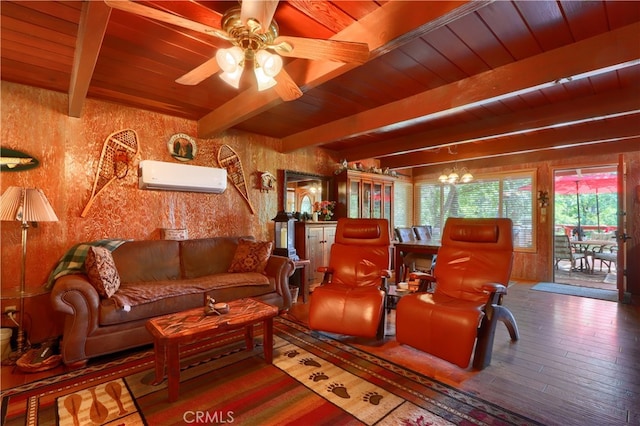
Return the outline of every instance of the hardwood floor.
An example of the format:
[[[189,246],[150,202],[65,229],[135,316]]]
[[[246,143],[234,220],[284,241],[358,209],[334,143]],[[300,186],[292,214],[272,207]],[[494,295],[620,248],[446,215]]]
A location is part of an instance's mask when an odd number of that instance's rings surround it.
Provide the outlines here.
[[[343,338],[382,357],[474,394],[488,401],[522,414],[549,425],[609,425],[640,424],[640,307],[593,299],[555,294],[531,290],[532,284],[517,284],[510,288],[504,302],[512,311],[518,323],[521,339],[513,344],[510,340],[506,327],[499,323],[495,341],[492,364],[480,372],[460,369],[444,361],[409,347],[399,345],[392,336],[385,339],[384,343],[366,342],[351,338]],[[305,323],[308,305],[296,304],[290,314]],[[387,320],[387,333],[394,333],[394,310]]]
[[[412,369],[462,390],[472,393],[490,402],[527,416],[548,425],[640,425],[640,307],[593,299],[555,294],[531,290],[532,284],[518,283],[509,288],[505,303],[512,311],[518,323],[521,339],[514,343],[510,342],[506,327],[499,323],[495,341],[492,364],[480,372],[460,369],[444,361],[409,347],[398,345],[393,336],[395,330],[393,309],[387,319],[387,337],[381,342],[343,337],[348,341],[379,356]],[[62,368],[32,375],[13,373],[11,367],[3,367],[1,380],[3,389],[59,372]],[[305,324],[308,317],[308,304],[297,303],[287,316]]]

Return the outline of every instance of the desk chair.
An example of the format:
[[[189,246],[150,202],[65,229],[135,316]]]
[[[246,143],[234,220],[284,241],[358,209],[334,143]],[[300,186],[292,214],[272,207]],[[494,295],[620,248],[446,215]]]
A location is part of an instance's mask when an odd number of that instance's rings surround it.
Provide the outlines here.
[[[490,364],[496,324],[500,321],[505,324],[513,341],[520,339],[515,319],[510,311],[502,305],[502,298],[506,294],[512,266],[513,253],[512,220],[503,218],[481,219],[449,218],[445,225],[433,279],[436,283],[434,293],[417,293],[404,296],[398,303],[396,314],[396,338],[399,343],[408,345],[448,361],[462,368],[469,367],[473,351],[473,368],[481,369]]]
[[[329,266],[317,269],[325,274],[322,284],[316,288],[311,296],[309,311],[309,329],[354,336],[383,338],[384,334],[384,305],[386,297],[386,281],[390,274],[390,242],[388,221],[384,219],[359,219],[339,218],[337,225],[335,241],[331,248]]]

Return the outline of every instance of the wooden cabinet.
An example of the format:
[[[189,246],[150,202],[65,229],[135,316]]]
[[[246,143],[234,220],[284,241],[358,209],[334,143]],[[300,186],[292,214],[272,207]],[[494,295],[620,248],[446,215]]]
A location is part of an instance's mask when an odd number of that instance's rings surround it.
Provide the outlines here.
[[[335,240],[336,226],[336,222],[321,222],[295,222],[295,228],[296,250],[301,259],[308,259],[310,262],[306,276],[307,284],[310,288],[320,283],[323,277],[322,273],[317,272],[318,267],[329,265],[330,249]]]
[[[344,217],[357,218],[385,218],[389,220],[391,230],[393,227],[393,194],[394,178],[390,176],[351,170],[345,170],[334,177],[334,182],[337,205],[335,210],[336,218]]]

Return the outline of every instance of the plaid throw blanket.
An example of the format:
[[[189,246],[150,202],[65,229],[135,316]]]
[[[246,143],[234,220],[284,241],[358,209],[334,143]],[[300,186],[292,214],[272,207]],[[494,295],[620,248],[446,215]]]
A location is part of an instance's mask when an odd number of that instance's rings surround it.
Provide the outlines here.
[[[52,289],[55,280],[62,276],[71,274],[86,273],[84,266],[84,262],[89,249],[92,246],[104,247],[112,251],[113,251],[128,240],[114,239],[104,239],[91,242],[77,244],[70,249],[60,258],[56,267],[50,274],[45,288],[48,290]]]

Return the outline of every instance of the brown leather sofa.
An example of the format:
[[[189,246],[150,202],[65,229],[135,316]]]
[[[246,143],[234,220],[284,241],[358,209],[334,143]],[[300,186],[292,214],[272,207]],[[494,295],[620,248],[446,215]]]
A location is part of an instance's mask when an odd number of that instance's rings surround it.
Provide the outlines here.
[[[151,318],[204,305],[205,295],[211,295],[218,303],[246,297],[252,297],[277,306],[283,311],[287,310],[292,304],[288,283],[289,276],[294,272],[293,262],[285,257],[271,255],[264,273],[254,272],[228,273],[240,237],[218,237],[181,241],[159,240],[126,242],[111,253],[121,281],[120,289],[109,299],[101,298],[84,274],[65,275],[56,280],[52,291],[51,298],[54,309],[65,314],[64,330],[60,349],[65,365],[82,366],[90,358],[104,355],[152,343],[152,338],[145,328],[145,323]],[[135,300],[139,295],[143,302],[130,307],[122,304],[122,297],[125,293],[127,297],[123,300]]]

